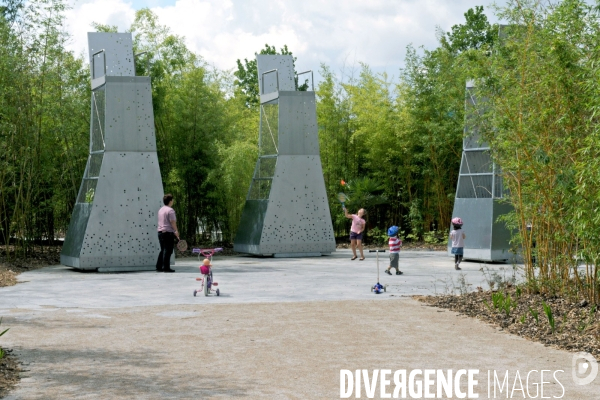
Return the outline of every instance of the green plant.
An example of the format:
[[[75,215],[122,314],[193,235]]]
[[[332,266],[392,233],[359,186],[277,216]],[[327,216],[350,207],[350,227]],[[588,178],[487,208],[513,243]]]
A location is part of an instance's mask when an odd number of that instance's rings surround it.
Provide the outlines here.
[[[550,326],[551,328],[553,334],[555,330],[555,322],[552,310],[550,306],[544,302],[542,302],[544,312],[546,315]]]
[[[520,321],[523,325],[525,322],[526,318],[526,314],[523,314],[520,319]]]
[[[538,311],[534,310],[530,307],[529,306],[529,311],[533,318],[535,319],[536,323],[539,323],[539,315]]]
[[[424,241],[429,244],[439,244],[444,243],[445,240],[442,232],[434,230],[433,230],[423,234]]]
[[[5,352],[0,346],[0,359],[4,358]],[[0,337],[4,335],[9,329],[8,327],[7,329],[6,329],[0,333]],[[0,326],[2,322],[2,319],[0,316]]]
[[[380,227],[376,227],[368,231],[368,236],[371,240],[372,243],[376,245],[384,245],[387,243],[388,239],[387,232],[384,231],[379,228]]]
[[[502,305],[502,309],[508,318],[510,314],[511,309],[516,307],[517,303],[510,297],[510,294],[507,294],[504,300],[504,304]]]
[[[517,286],[515,293],[515,294],[518,300],[522,294],[522,290],[520,286]]]
[[[595,321],[595,317],[596,307],[595,305],[591,307],[591,308],[588,315],[581,320],[578,325],[578,330],[581,332],[585,331],[587,327]]]
[[[406,239],[412,241],[418,241],[419,239],[419,235],[414,233],[411,233],[406,235]]]
[[[517,303],[511,298],[510,294],[505,295],[500,292],[492,294],[492,302],[495,309],[502,311],[509,317],[511,310],[517,306]]]
[[[93,188],[89,188],[85,195],[85,202],[88,203],[92,203],[95,195],[95,191]]]
[[[492,294],[492,303],[495,309],[499,309],[504,300],[504,296],[502,293],[498,292]]]
[[[421,237],[423,228],[423,217],[420,209],[421,207],[421,203],[420,199],[414,199],[410,204],[408,218],[411,228],[411,234],[406,237],[414,236],[414,240],[418,240]]]
[[[492,311],[492,309],[488,302],[486,301],[488,300],[483,300],[484,305],[491,311]]]
[[[567,322],[567,314],[563,314],[562,323],[560,329],[560,333],[562,333]]]

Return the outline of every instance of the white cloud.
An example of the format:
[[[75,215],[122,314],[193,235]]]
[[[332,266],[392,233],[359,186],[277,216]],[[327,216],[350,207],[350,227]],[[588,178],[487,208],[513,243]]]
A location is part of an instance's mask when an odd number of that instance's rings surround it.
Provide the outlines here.
[[[178,0],[170,5],[150,7],[159,17],[160,23],[168,26],[173,32],[186,38],[186,43],[191,50],[198,53],[208,62],[222,69],[234,68],[236,59],[250,58],[267,43],[279,48],[286,44],[298,59],[296,68],[318,70],[320,63],[326,63],[337,71],[344,65],[348,66],[360,61],[365,62],[378,72],[386,69],[388,73],[396,75],[399,67],[403,65],[406,46],[411,43],[417,47],[423,45],[427,48],[433,48],[436,44],[435,34],[436,26],[448,31],[452,25],[464,22],[463,13],[482,2],[481,0],[327,0],[283,0],[266,2],[255,0]],[[133,20],[135,11],[131,3],[120,0],[84,0],[67,13],[67,28],[73,37],[72,49],[79,53],[86,47],[86,32],[91,30],[91,21],[118,26],[121,31],[127,29]]]
[[[77,2],[73,7],[65,13],[66,27],[67,31],[71,34],[71,40],[70,47],[76,54],[87,53],[87,32],[95,31],[91,25],[93,22],[110,25],[116,25],[121,32],[129,28],[135,16],[135,12],[130,3],[126,3],[121,0],[96,0],[83,3]]]

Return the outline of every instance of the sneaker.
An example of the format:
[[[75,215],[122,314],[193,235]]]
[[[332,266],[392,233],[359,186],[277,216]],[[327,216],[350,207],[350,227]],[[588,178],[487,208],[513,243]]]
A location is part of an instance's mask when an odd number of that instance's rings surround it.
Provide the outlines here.
[[[396,271],[396,275],[401,275],[404,273],[401,271]]]
[[[385,270],[384,272],[389,275],[391,275],[393,274],[389,271],[391,270]]]
[[[455,270],[461,270],[461,269],[458,265],[457,263],[455,266]]]
[[[173,273],[176,271],[172,269],[166,269],[162,272],[169,273]]]

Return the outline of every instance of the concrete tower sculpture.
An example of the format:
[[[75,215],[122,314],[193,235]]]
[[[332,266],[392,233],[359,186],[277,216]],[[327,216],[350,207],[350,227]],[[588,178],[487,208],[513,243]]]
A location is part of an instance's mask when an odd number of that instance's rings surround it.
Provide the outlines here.
[[[120,271],[150,270],[155,268],[156,260],[160,248],[156,231],[156,212],[162,205],[163,187],[157,158],[150,77],[136,76],[131,33],[88,33],[92,93],[91,106],[90,151],[85,171],[61,254],[61,263],[81,270]]]
[[[465,241],[464,258],[485,261],[501,261],[511,258],[509,242],[511,236],[509,231],[502,222],[497,222],[498,217],[511,211],[511,206],[501,201],[504,195],[504,189],[499,167],[491,159],[488,144],[481,141],[476,125],[466,122],[462,156],[453,212],[453,217],[462,217],[467,237]],[[466,85],[466,101],[465,116],[467,120],[473,117],[477,111],[477,100],[474,93],[474,83],[470,80]],[[451,248],[451,243],[448,243],[448,252]]]
[[[258,255],[273,255],[277,257],[318,256],[335,251],[335,240],[320,158],[314,87],[312,91],[297,91],[292,55],[257,55],[260,101],[259,155],[236,237],[233,250]]]

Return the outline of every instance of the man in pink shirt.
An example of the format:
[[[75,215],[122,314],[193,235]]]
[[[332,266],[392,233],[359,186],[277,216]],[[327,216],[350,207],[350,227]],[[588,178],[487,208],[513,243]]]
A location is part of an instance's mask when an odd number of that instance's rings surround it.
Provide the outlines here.
[[[365,228],[366,222],[362,217],[365,215],[366,211],[362,208],[358,210],[357,214],[350,214],[344,206],[344,212],[346,217],[352,220],[351,230],[350,235],[351,245],[353,256],[351,260],[355,260],[357,257],[356,250],[357,246],[360,252],[361,261],[365,259],[363,252],[362,240],[363,238],[363,232]]]
[[[172,207],[174,201],[172,194],[166,194],[163,198],[164,206],[159,209],[158,214],[158,236],[161,250],[157,261],[156,268],[156,272],[176,272],[170,268],[170,261],[173,251],[176,237],[179,241],[179,233],[177,229],[175,212]]]

